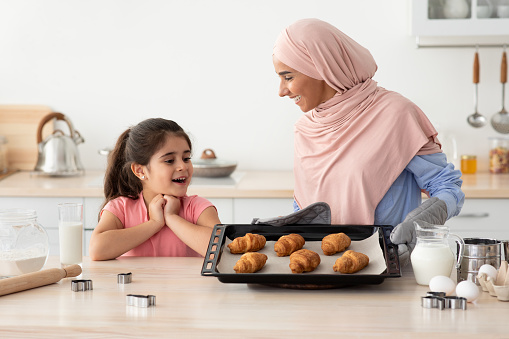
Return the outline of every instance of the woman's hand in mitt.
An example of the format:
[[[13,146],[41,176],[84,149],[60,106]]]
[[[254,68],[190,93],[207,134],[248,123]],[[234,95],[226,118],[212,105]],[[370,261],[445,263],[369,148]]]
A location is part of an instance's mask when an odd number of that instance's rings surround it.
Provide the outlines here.
[[[296,273],[309,272],[315,270],[318,265],[319,265],[321,260],[319,255],[315,252],[310,250],[302,249],[295,252],[290,255],[290,262],[289,266],[292,272],[292,273]]]
[[[335,234],[330,234],[324,237],[322,240],[321,248],[324,254],[329,256],[334,254],[345,250],[349,247],[351,243],[351,239],[344,233],[337,233]]]
[[[445,202],[436,197],[433,197],[428,199],[406,216],[404,221],[395,227],[390,234],[390,239],[393,244],[398,244],[398,252],[400,265],[403,267],[410,263],[410,255],[416,244],[415,222],[420,223],[434,225],[444,225],[448,217],[447,206]]]
[[[278,256],[280,257],[289,255],[296,251],[301,249],[305,245],[305,240],[302,236],[298,234],[293,233],[291,234],[282,236],[278,240],[274,245],[274,249]]]
[[[364,254],[359,252],[355,252],[351,250],[347,250],[340,258],[338,258],[333,266],[333,270],[336,272],[345,273],[354,273],[359,271],[366,267],[369,263],[369,257]]]
[[[266,238],[263,235],[248,233],[244,236],[235,238],[228,246],[232,254],[237,254],[249,252],[255,252],[260,250],[264,247],[266,242]]]
[[[253,273],[258,271],[263,268],[267,260],[267,255],[261,253],[253,252],[249,252],[242,255],[235,265],[233,269],[234,269],[236,273]]]

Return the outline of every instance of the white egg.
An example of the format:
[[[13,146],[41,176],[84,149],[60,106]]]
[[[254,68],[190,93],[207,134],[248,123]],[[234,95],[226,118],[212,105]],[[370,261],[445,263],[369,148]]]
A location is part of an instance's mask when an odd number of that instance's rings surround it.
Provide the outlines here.
[[[435,276],[430,280],[429,285],[430,290],[434,292],[444,292],[447,294],[445,295],[450,295],[454,292],[456,285],[452,279],[446,276]]]
[[[497,270],[494,266],[487,264],[485,264],[480,267],[478,272],[480,273],[484,273],[488,276],[495,280],[497,275]]]
[[[462,297],[467,299],[467,302],[472,302],[476,300],[479,296],[479,288],[474,282],[468,281],[461,281],[456,287],[456,294],[458,297]]]

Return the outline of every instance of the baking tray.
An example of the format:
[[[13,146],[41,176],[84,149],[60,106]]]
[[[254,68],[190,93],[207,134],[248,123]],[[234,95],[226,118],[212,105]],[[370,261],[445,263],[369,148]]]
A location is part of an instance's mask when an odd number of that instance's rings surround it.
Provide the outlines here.
[[[387,278],[396,278],[401,276],[399,261],[397,253],[397,246],[388,241],[392,226],[351,225],[328,225],[318,224],[279,226],[242,224],[219,224],[214,226],[211,238],[203,264],[201,275],[217,277],[220,282],[227,283],[247,283],[277,285],[284,287],[300,286],[312,288],[346,286],[368,284],[380,284]],[[307,241],[321,241],[326,235],[341,232],[347,234],[354,241],[364,240],[378,232],[379,242],[385,261],[386,269],[380,274],[365,274],[359,273],[350,275],[333,272],[329,274],[304,273],[300,274],[287,273],[273,274],[265,274],[261,272],[240,274],[234,273],[222,273],[217,270],[227,239],[231,240],[243,236],[247,233],[252,233],[264,235],[268,241],[277,241],[281,236],[293,233],[298,233]]]

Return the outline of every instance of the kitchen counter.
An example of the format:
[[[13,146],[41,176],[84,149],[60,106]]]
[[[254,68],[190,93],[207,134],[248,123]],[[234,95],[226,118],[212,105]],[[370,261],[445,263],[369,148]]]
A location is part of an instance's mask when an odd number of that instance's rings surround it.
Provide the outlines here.
[[[420,298],[428,291],[427,287],[417,285],[410,267],[405,267],[402,278],[389,278],[379,285],[369,285],[320,290],[298,290],[250,284],[223,284],[214,277],[200,276],[203,260],[199,258],[129,257],[109,261],[94,262],[85,256],[81,278],[93,281],[93,291],[75,292],[71,290],[71,277],[57,283],[0,297],[0,334],[7,337],[80,337],[93,338],[100,337],[205,338],[322,338],[343,336],[348,337],[441,337],[462,336],[471,338],[488,337],[509,337],[509,331],[506,326],[509,302],[502,302],[484,292],[475,303],[468,303],[467,310],[427,309],[421,307]],[[145,309],[126,305],[126,294],[156,295],[156,305]],[[132,272],[132,284],[117,285],[117,274]],[[59,267],[58,257],[49,257],[45,268]]]
[[[466,196],[466,198],[509,198],[509,174],[492,174],[484,172],[482,173],[462,175],[463,184],[462,189]]]
[[[227,178],[194,178],[188,191],[190,195],[195,194],[209,198],[293,198],[293,184],[294,180],[292,171],[251,171],[241,172],[237,171]],[[72,177],[53,177],[41,176],[29,171],[20,171],[0,180],[0,196],[6,196],[21,197],[25,196],[38,197],[103,197],[102,185],[103,181],[103,171],[87,171],[84,176]],[[499,174],[480,173],[462,176],[464,181],[462,188],[468,198],[509,198],[509,174]]]
[[[244,172],[236,171],[228,178],[194,178],[188,190],[189,195],[195,194],[209,198],[293,198],[293,173],[289,171],[258,171]],[[37,197],[103,197],[103,179],[104,173],[100,171],[87,171],[84,176],[66,177],[52,177],[44,176],[28,171],[20,171],[0,180],[0,196],[22,197],[26,196]]]

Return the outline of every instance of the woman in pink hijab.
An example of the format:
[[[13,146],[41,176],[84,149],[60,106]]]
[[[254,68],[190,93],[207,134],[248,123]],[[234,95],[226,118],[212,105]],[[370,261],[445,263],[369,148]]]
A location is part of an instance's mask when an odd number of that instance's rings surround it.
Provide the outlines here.
[[[414,220],[422,220],[435,224],[444,224],[447,219],[458,214],[463,204],[464,195],[461,189],[461,173],[448,163],[437,137],[437,132],[423,112],[413,103],[401,95],[378,86],[372,78],[377,70],[377,66],[370,52],[332,25],[317,19],[304,19],[296,22],[282,31],[274,46],[273,59],[275,70],[280,78],[279,96],[290,98],[305,113],[295,124],[294,172],[295,176],[294,205],[296,211],[316,202],[326,202],[331,207],[332,224],[395,225],[390,239],[399,246],[400,260],[408,262],[410,253],[415,243]],[[421,205],[421,191],[426,192],[430,198]]]

